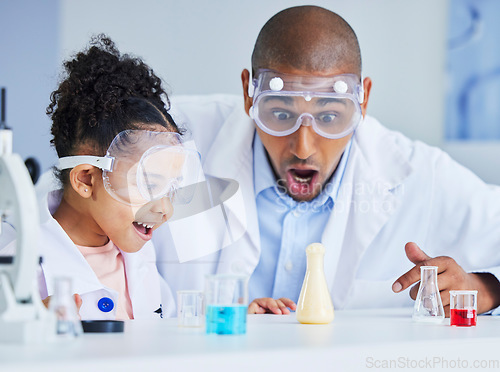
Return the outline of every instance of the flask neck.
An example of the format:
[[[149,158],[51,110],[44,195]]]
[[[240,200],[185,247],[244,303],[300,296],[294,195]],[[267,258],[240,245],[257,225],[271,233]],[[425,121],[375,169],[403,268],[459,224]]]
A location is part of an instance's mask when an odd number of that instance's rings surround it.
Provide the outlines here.
[[[432,267],[434,268],[421,268],[421,283],[423,284],[431,282],[436,283],[437,283],[437,268]]]
[[[323,271],[324,265],[324,254],[322,253],[311,253],[307,254],[307,270],[318,270]]]

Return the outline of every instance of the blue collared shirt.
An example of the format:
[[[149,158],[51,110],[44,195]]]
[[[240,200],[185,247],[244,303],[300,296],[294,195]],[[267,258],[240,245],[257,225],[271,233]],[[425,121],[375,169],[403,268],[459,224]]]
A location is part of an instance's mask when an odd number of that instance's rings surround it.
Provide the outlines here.
[[[344,173],[351,146],[351,140],[347,146],[332,179],[320,194],[310,202],[297,202],[284,192],[283,188],[278,188],[271,166],[268,161],[264,147],[258,135],[255,135],[253,144],[254,162],[254,185],[260,233],[261,253],[259,262],[249,281],[249,300],[265,297],[279,298],[285,297],[297,302],[306,270],[306,261],[305,248],[311,243],[320,242],[324,229],[332,211]]]

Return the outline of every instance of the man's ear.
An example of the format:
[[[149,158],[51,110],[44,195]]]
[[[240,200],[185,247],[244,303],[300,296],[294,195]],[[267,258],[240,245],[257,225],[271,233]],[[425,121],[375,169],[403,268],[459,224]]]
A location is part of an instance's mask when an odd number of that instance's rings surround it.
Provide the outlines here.
[[[93,190],[93,186],[95,183],[94,177],[96,177],[95,167],[91,165],[87,164],[81,164],[73,168],[70,172],[70,183],[72,187],[78,194],[84,198],[89,198],[92,194]]]
[[[250,72],[246,69],[244,69],[241,74],[242,86],[243,90],[244,102],[244,107],[247,114],[248,115],[249,115],[249,111],[253,104],[253,98],[249,96],[248,91],[250,83]]]
[[[363,118],[365,117],[368,103],[370,91],[372,86],[372,82],[370,78],[368,77],[366,77],[363,81],[364,96],[364,100],[361,106]]]

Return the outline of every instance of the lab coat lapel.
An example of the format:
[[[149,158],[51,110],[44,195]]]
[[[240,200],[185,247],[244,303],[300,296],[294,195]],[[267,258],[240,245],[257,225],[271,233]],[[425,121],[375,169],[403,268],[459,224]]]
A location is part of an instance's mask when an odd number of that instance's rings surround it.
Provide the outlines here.
[[[352,173],[348,164],[332,211],[322,236],[322,242],[325,247],[324,268],[325,276],[329,285],[330,290],[332,290],[333,281],[337,268],[346,231],[346,227],[350,210],[350,202],[352,198],[352,187],[347,186],[352,183]],[[355,155],[353,149],[351,149],[349,164]],[[338,304],[333,295],[332,298],[335,306]]]
[[[121,252],[124,259],[124,263],[128,290],[132,305],[134,318],[158,318],[158,316],[154,311],[159,308],[161,304],[159,278],[156,274],[154,247],[150,243],[146,243],[140,251],[132,253]],[[159,294],[155,297],[153,294]]]
[[[40,253],[42,257],[42,263],[41,265],[45,280],[47,289],[47,295],[53,295],[55,279],[61,277],[72,277],[72,282],[73,292],[83,294],[101,289],[103,287],[94,272],[78,249],[55,219],[51,217],[41,226],[41,236]]]
[[[206,174],[216,177],[234,179],[239,183],[244,201],[246,216],[239,216],[240,224],[246,224],[246,232],[241,239],[231,246],[222,250],[217,271],[222,272],[240,272],[250,275],[258,262],[260,247],[260,241],[253,181],[253,156],[252,145],[255,132],[254,126],[250,118],[244,113],[243,108],[239,107],[230,114],[223,125],[206,156],[204,170]]]
[[[399,152],[397,147],[392,138],[376,136],[378,132],[373,129],[380,124],[371,118],[367,118],[360,126],[355,135],[349,161],[336,205],[325,230],[323,240],[327,249],[325,256],[325,274],[330,285],[334,305],[339,308],[343,308],[355,279],[357,269],[365,251],[400,204],[401,199],[397,188],[412,171],[411,166]]]

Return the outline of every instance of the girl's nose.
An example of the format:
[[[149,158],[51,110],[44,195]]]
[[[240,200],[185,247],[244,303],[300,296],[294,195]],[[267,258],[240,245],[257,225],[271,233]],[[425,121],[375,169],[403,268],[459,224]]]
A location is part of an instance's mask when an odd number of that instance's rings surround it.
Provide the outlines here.
[[[152,202],[151,211],[154,213],[158,213],[163,215],[161,216],[168,220],[172,215],[174,210],[170,198],[166,197],[165,197]]]

